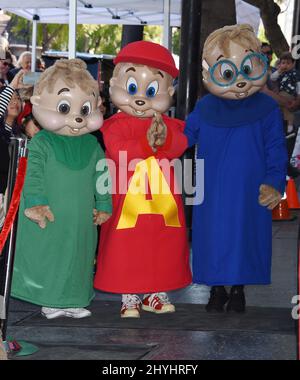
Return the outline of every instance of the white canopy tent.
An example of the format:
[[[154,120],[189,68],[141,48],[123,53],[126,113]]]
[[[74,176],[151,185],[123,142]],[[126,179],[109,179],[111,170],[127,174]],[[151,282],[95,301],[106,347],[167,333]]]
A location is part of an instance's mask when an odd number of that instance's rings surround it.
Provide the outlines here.
[[[170,39],[170,26],[181,26],[181,3],[184,7],[184,0],[149,0],[145,1],[137,0],[35,0],[0,0],[0,8],[6,10],[32,21],[33,23],[32,48],[32,69],[34,72],[35,66],[36,54],[35,52],[37,23],[58,23],[69,24],[69,58],[74,58],[76,55],[76,24],[112,24],[145,25],[164,25],[164,31],[163,42],[164,46],[169,47]],[[246,22],[252,25],[257,32],[260,19],[259,10],[255,7],[250,5],[241,0],[236,0],[237,23],[242,23]]]
[[[81,24],[122,24],[139,25],[143,24],[156,25],[163,25],[165,16],[164,4],[170,2],[170,26],[180,26],[181,20],[181,0],[150,0],[144,1],[138,0],[77,0],[77,22]],[[72,0],[0,0],[0,8],[11,12],[31,20],[36,13],[40,18],[40,23],[62,23],[64,24],[69,22],[69,5],[71,6]]]

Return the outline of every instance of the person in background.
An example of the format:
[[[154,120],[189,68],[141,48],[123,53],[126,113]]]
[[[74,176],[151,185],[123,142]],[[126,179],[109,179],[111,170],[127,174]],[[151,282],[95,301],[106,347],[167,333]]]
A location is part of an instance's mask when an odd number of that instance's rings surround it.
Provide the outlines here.
[[[11,74],[10,73],[10,64],[12,57],[10,52],[6,50],[5,55],[5,59],[0,59],[0,77],[4,82],[5,84],[9,84],[13,78]]]
[[[24,51],[20,56],[17,62],[17,66],[16,68],[9,71],[9,75],[11,75],[13,79],[18,72],[22,69],[25,71],[23,72],[29,72],[31,69],[31,52],[27,51]]]
[[[9,151],[9,145],[11,137],[12,137],[18,133],[17,125],[16,124],[16,120],[22,108],[21,101],[16,91],[13,93],[5,111],[0,118],[0,229],[4,221],[4,196],[7,184],[8,175],[10,158]],[[6,90],[5,86],[0,89],[0,102],[1,100],[1,94]]]
[[[291,109],[300,102],[300,81],[299,74],[295,68],[295,60],[290,52],[284,52],[280,57],[278,68],[276,71],[271,74],[270,78],[273,82],[277,83],[280,95],[288,100],[288,105],[281,107],[283,114],[284,119],[287,125],[287,132],[289,133],[293,131],[294,115]]]
[[[39,72],[43,72],[45,69],[45,65],[44,61],[40,58],[37,58],[36,61],[36,71]]]
[[[9,55],[8,61],[9,63],[9,70],[11,70],[15,68],[17,63],[17,60],[14,54],[11,54],[13,53],[9,50],[8,49]]]
[[[270,67],[272,67],[271,64],[273,57],[273,52],[272,48],[270,44],[265,42],[262,42],[261,47],[261,53],[265,55],[268,61],[269,68]]]
[[[266,84],[266,87],[271,91],[278,92],[276,84],[270,79],[271,74],[275,72],[276,71],[276,67],[272,66],[271,64],[273,57],[273,51],[270,44],[263,42],[261,46],[261,53],[266,57],[268,64],[268,76]]]

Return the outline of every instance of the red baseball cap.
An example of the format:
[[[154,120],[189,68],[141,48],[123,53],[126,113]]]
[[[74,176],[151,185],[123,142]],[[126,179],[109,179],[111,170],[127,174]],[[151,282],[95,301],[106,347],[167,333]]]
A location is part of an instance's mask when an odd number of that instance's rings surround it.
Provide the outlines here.
[[[162,46],[158,44],[152,42],[146,41],[139,41],[130,43],[120,50],[113,63],[117,64],[121,62],[127,62],[139,64],[143,64],[149,66],[153,68],[159,69],[169,74],[174,78],[178,77],[179,71],[176,67],[175,62],[172,55],[169,50]]]

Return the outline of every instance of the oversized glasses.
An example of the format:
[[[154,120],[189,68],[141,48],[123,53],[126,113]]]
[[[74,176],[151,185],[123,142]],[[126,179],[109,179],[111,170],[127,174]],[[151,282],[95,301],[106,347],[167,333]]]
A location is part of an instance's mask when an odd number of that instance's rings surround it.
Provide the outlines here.
[[[216,85],[224,87],[232,85],[236,81],[238,76],[241,75],[247,80],[252,81],[260,79],[265,75],[268,69],[268,64],[267,59],[264,55],[257,53],[253,53],[246,55],[240,66],[240,71],[237,67],[231,60],[227,59],[221,60],[215,63],[209,70],[210,75],[212,80]]]

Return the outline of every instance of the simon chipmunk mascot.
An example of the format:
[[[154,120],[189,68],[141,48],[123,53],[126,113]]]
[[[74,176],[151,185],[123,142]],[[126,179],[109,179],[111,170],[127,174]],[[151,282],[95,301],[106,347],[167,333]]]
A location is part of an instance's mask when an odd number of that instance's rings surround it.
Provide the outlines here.
[[[179,75],[173,57],[167,49],[158,44],[144,41],[137,41],[129,44],[122,49],[114,60],[116,64],[110,84],[110,94],[113,103],[120,111],[105,122],[102,131],[106,148],[106,155],[109,166],[112,162],[115,169],[113,188],[113,213],[109,221],[102,226],[97,269],[94,286],[104,291],[122,294],[121,317],[140,317],[140,309],[160,314],[174,312],[176,308],[170,302],[166,292],[187,286],[192,281],[189,265],[189,251],[181,195],[175,192],[176,185],[172,166],[168,177],[164,174],[160,160],[170,166],[170,160],[181,156],[187,145],[187,140],[183,133],[184,123],[163,114],[171,107],[174,92],[173,79]],[[138,297],[139,292],[144,294],[143,301]]]
[[[100,101],[98,85],[86,69],[86,64],[80,59],[58,61],[44,72],[35,86],[31,99],[33,116],[42,128],[32,139],[29,145],[28,165],[20,207],[12,288],[12,296],[42,306],[42,315],[49,319],[63,316],[77,318],[82,318],[92,315],[86,308],[93,297],[93,276],[94,258],[97,240],[96,224],[101,224],[109,218],[111,211],[111,195],[103,192],[99,186],[103,175],[107,176],[104,154],[99,146],[95,137],[89,134],[102,126],[103,118],[99,108]]]
[[[226,311],[245,312],[244,284],[269,284],[271,275],[272,231],[272,218],[271,211],[279,202],[284,191],[287,166],[287,157],[281,112],[276,102],[270,97],[260,92],[267,79],[267,63],[260,51],[260,43],[250,25],[240,25],[226,26],[211,33],[205,41],[202,60],[204,84],[210,93],[198,101],[193,112],[188,116],[185,132],[190,146],[197,144],[197,157],[204,160],[204,202],[200,205],[194,205],[193,216],[193,237],[192,241],[193,259],[193,282],[212,286],[209,302],[206,307],[207,311],[222,312],[227,302]],[[229,297],[224,286],[231,286]]]

